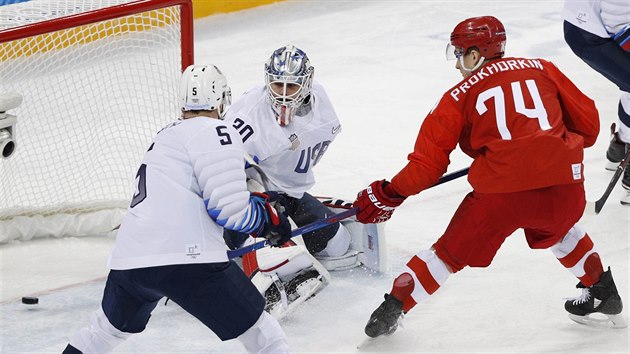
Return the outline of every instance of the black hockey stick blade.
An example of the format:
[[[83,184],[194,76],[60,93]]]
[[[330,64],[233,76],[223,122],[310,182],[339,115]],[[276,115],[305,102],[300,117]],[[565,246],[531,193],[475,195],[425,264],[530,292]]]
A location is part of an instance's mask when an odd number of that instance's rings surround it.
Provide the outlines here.
[[[598,200],[593,203],[591,202],[587,203],[586,211],[591,214],[595,214],[596,215],[600,213],[603,207],[615,186],[630,162],[630,149],[627,150],[623,160],[619,164],[615,172],[604,193]]]

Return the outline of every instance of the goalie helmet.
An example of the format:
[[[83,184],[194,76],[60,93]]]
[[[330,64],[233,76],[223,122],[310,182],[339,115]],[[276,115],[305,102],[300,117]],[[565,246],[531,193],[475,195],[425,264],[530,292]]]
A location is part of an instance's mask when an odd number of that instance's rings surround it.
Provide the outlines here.
[[[304,103],[311,93],[314,68],[311,66],[310,61],[305,52],[292,45],[287,45],[274,51],[268,60],[265,65],[265,74],[268,97],[270,102],[278,123],[282,126],[289,124],[298,108]]]
[[[503,24],[496,18],[492,16],[483,16],[465,19],[455,26],[450,36],[450,42],[447,46],[447,59],[461,58],[469,48],[476,47],[483,58],[488,59],[500,58],[504,56],[506,41],[506,33]]]
[[[216,66],[212,65],[203,66],[197,65],[191,65],[186,68],[181,77],[180,84],[180,93],[181,107],[183,111],[210,111],[217,110],[220,118],[223,118],[225,112],[231,103],[231,90],[224,75]]]

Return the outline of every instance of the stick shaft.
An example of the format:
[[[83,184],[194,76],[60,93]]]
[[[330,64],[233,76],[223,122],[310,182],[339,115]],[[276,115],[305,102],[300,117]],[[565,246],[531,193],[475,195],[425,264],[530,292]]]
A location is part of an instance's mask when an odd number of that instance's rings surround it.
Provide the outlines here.
[[[357,208],[352,208],[324,219],[320,220],[314,222],[292,230],[291,237],[295,237],[324,227],[350,217],[356,215]],[[234,250],[228,250],[227,253],[229,259],[241,256],[245,254],[262,248],[267,245],[267,241],[265,240]],[[436,184],[430,188],[453,180],[459,178],[468,174],[469,168],[465,168],[442,176]]]
[[[605,203],[615,186],[617,182],[627,167],[630,160],[630,149],[627,150],[624,158],[619,164],[617,168],[602,197],[595,202],[595,213],[598,214],[602,209]]]

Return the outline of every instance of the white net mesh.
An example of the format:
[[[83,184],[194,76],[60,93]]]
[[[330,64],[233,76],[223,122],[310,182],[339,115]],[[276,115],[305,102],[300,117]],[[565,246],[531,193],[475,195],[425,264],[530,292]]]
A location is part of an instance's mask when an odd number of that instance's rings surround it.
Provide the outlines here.
[[[26,215],[88,212],[113,207],[126,208],[134,192],[134,177],[140,161],[156,132],[167,123],[178,117],[177,90],[182,60],[179,6],[174,6],[36,36],[0,43],[0,92],[17,92],[25,97],[20,107],[9,112],[17,116],[14,139],[16,143],[15,153],[9,159],[0,159],[0,221]],[[0,30],[119,4],[127,1],[34,1],[0,7]]]

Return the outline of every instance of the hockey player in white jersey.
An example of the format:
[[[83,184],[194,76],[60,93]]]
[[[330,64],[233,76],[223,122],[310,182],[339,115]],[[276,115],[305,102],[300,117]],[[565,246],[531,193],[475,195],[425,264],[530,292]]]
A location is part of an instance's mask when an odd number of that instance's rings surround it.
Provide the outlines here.
[[[247,169],[248,177],[259,182],[264,190],[277,192],[278,202],[283,205],[286,213],[298,227],[331,216],[331,211],[307,191],[315,184],[313,168],[322,158],[341,130],[341,125],[333,107],[324,89],[314,78],[314,69],[306,53],[293,45],[286,45],[274,51],[265,65],[265,84],[250,89],[234,103],[226,115],[226,119],[240,133],[247,151],[256,167]],[[275,249],[258,251],[257,256],[247,255],[243,260],[243,267],[267,298],[269,310],[275,314],[273,306],[286,296],[285,306],[299,296],[293,293],[299,285],[299,290],[308,297],[327,283],[329,276],[323,264],[329,269],[345,268],[358,265],[357,253],[350,250],[351,237],[346,227],[337,222],[328,226],[303,235],[304,246],[298,245],[281,250]],[[241,247],[243,243],[251,241],[246,234],[234,235],[234,232],[226,231],[227,244],[233,249]],[[275,266],[287,260],[287,264],[279,269]],[[307,287],[303,282],[311,282]]]
[[[88,325],[76,332],[63,353],[108,353],[134,333],[142,332],[160,298],[168,297],[207,326],[222,340],[237,338],[250,353],[285,353],[289,351],[285,334],[275,319],[264,311],[265,300],[236,263],[228,260],[223,235],[223,228],[255,234],[268,239],[272,245],[283,244],[290,236],[290,223],[270,205],[265,195],[250,194],[246,186],[246,177],[243,165],[243,145],[237,132],[221,119],[231,100],[230,90],[224,76],[216,66],[189,66],[182,75],[180,90],[182,119],[167,126],[158,133],[144,157],[136,176],[137,189],[118,232],[114,248],[108,262],[110,268],[100,309],[93,314]]]
[[[609,162],[605,169],[615,171],[629,149],[630,137],[630,2],[626,0],[565,0],[563,12],[564,24],[564,36],[567,43],[574,53],[595,70],[619,87],[621,93],[618,105],[618,124],[613,123],[611,129],[612,136],[606,155]],[[626,168],[621,184],[626,191],[620,202],[624,205],[630,205],[630,168]]]

